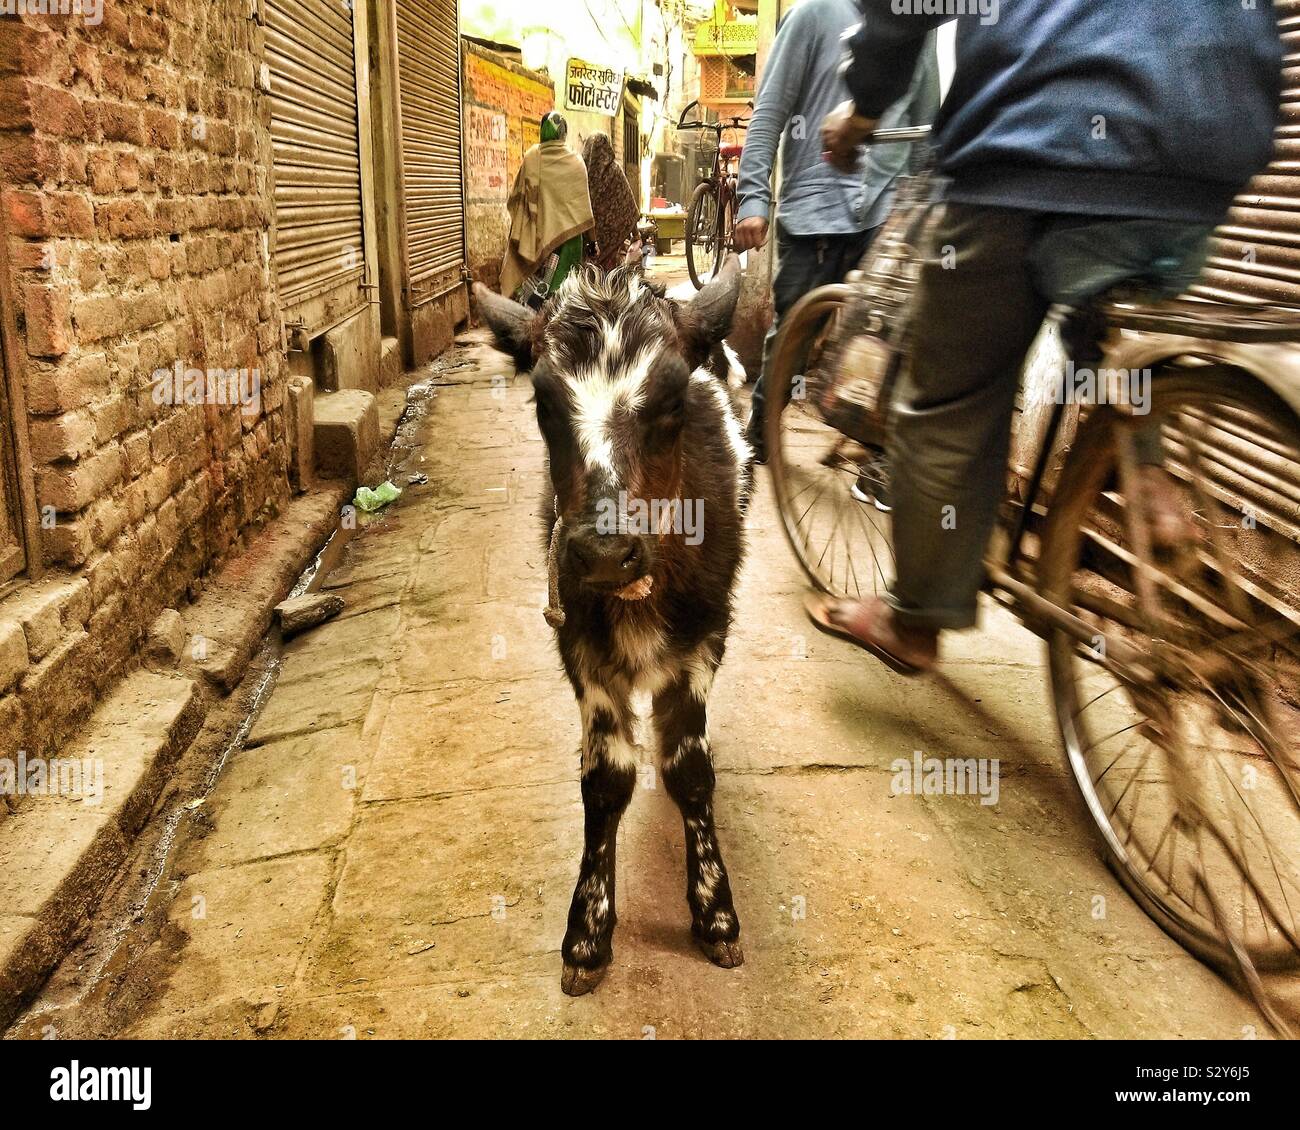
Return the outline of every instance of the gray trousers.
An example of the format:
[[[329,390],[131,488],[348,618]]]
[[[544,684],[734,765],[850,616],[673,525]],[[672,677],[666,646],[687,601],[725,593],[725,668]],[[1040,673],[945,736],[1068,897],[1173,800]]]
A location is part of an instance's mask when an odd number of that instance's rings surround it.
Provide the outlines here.
[[[889,447],[897,579],[886,598],[906,626],[944,629],[973,627],[984,574],[983,559],[1004,493],[1012,418],[1022,364],[1053,300],[1077,302],[1128,279],[1146,278],[1156,293],[1178,293],[1197,276],[1205,258],[1210,226],[1167,222],[1086,218],[950,203],[937,223],[916,296],[913,354],[897,385],[891,411]]]

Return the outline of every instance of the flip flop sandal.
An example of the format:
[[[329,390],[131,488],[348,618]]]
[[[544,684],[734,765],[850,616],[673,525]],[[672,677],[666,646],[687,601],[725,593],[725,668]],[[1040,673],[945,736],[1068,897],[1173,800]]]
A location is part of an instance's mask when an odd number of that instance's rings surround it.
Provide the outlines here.
[[[925,670],[908,663],[876,644],[862,639],[832,621],[829,615],[828,606],[834,599],[819,593],[809,593],[804,600],[805,611],[816,627],[824,633],[855,645],[877,658],[898,674],[909,677],[914,677],[923,674]]]

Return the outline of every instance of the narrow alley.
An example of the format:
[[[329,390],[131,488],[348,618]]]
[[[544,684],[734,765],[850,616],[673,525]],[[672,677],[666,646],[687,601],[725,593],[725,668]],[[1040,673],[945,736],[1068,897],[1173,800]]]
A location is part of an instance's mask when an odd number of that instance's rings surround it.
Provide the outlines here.
[[[992,1079],[1007,1110],[1058,1102],[1067,1039],[1073,1104],[1250,1102],[1292,1086],[1283,1046],[1300,1021],[1300,0],[1014,0],[0,0],[0,1027],[18,1103],[105,1102],[158,1112],[226,1103],[361,1104],[370,1120],[425,1094],[424,1048],[322,1043],[445,1040],[859,1040],[906,1079],[920,1039],[934,1075]],[[1004,1071],[1010,1040],[1038,1043],[1044,1067]],[[938,1086],[919,1109],[972,1108],[967,1089]]]
[[[656,780],[649,750],[620,833],[614,966],[598,990],[579,1000],[561,995],[559,947],[582,842],[578,712],[544,620],[545,561],[536,514],[544,462],[528,385],[476,331],[463,336],[416,395],[389,468],[393,482],[428,476],[360,528],[321,590],[344,597],[343,615],[286,644],[273,690],[211,791],[180,834],[159,920],[122,937],[109,925],[90,941],[132,954],[98,985],[64,966],[14,1030],[26,1034],[241,1038],[613,1037],[1235,1038],[1262,1026],[1256,1010],[1159,930],[1106,872],[1066,775],[1050,710],[1040,642],[998,609],[986,609],[985,631],[961,636],[942,677],[906,683],[852,649],[809,630],[799,599],[805,586],[779,530],[761,471],[733,637],[711,703],[720,831],[742,927],[747,962],[736,971],[714,968],[690,943],[680,817]],[[896,795],[890,763],[919,751],[1001,759],[997,804],[976,797]]]

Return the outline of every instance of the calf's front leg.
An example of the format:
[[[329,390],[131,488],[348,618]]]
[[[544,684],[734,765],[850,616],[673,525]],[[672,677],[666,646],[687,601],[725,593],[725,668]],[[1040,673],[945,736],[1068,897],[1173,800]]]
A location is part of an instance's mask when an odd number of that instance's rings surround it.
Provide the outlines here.
[[[706,685],[711,682],[713,663],[706,679],[685,673],[653,697],[653,712],[659,738],[662,771],[665,787],[681,811],[685,831],[687,896],[692,918],[692,933],[699,946],[714,964],[729,969],[743,964],[743,953],[739,940],[740,929],[716,833],[713,812],[714,770],[706,730]]]
[[[615,903],[616,836],[620,819],[632,795],[637,774],[628,695],[592,685],[579,685],[578,690],[583,719],[583,738],[581,791],[584,807],[584,848],[562,948],[563,968],[561,988],[566,994],[576,996],[590,992],[602,980],[612,956],[612,937],[616,922]]]

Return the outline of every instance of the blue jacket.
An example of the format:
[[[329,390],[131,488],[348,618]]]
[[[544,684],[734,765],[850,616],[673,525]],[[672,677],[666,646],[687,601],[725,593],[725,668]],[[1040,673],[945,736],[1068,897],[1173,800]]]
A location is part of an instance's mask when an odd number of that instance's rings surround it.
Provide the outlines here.
[[[922,14],[925,10],[968,11],[958,20],[956,77],[935,123],[940,172],[951,178],[947,198],[964,202],[1044,211],[1217,223],[1241,188],[1271,157],[1281,89],[1281,48],[1272,0],[1051,0],[966,0],[956,3],[921,0],[858,0],[865,22],[850,43],[852,55],[845,77],[861,115],[876,119],[907,87],[926,32],[952,17]]]
[[[821,158],[820,123],[827,113],[850,96],[840,72],[846,33],[860,18],[854,0],[804,0],[783,18],[761,75],[755,105],[745,140],[738,181],[739,204],[737,220],[755,216],[770,219],[772,200],[771,179],[779,142],[781,161],[779,217],[787,232],[799,236],[854,233],[881,223],[887,215],[893,183],[908,157],[908,146],[892,145],[870,153],[855,173],[841,174]],[[931,37],[904,85],[903,96],[885,113],[883,125],[904,125],[931,122],[938,107],[937,54]]]

